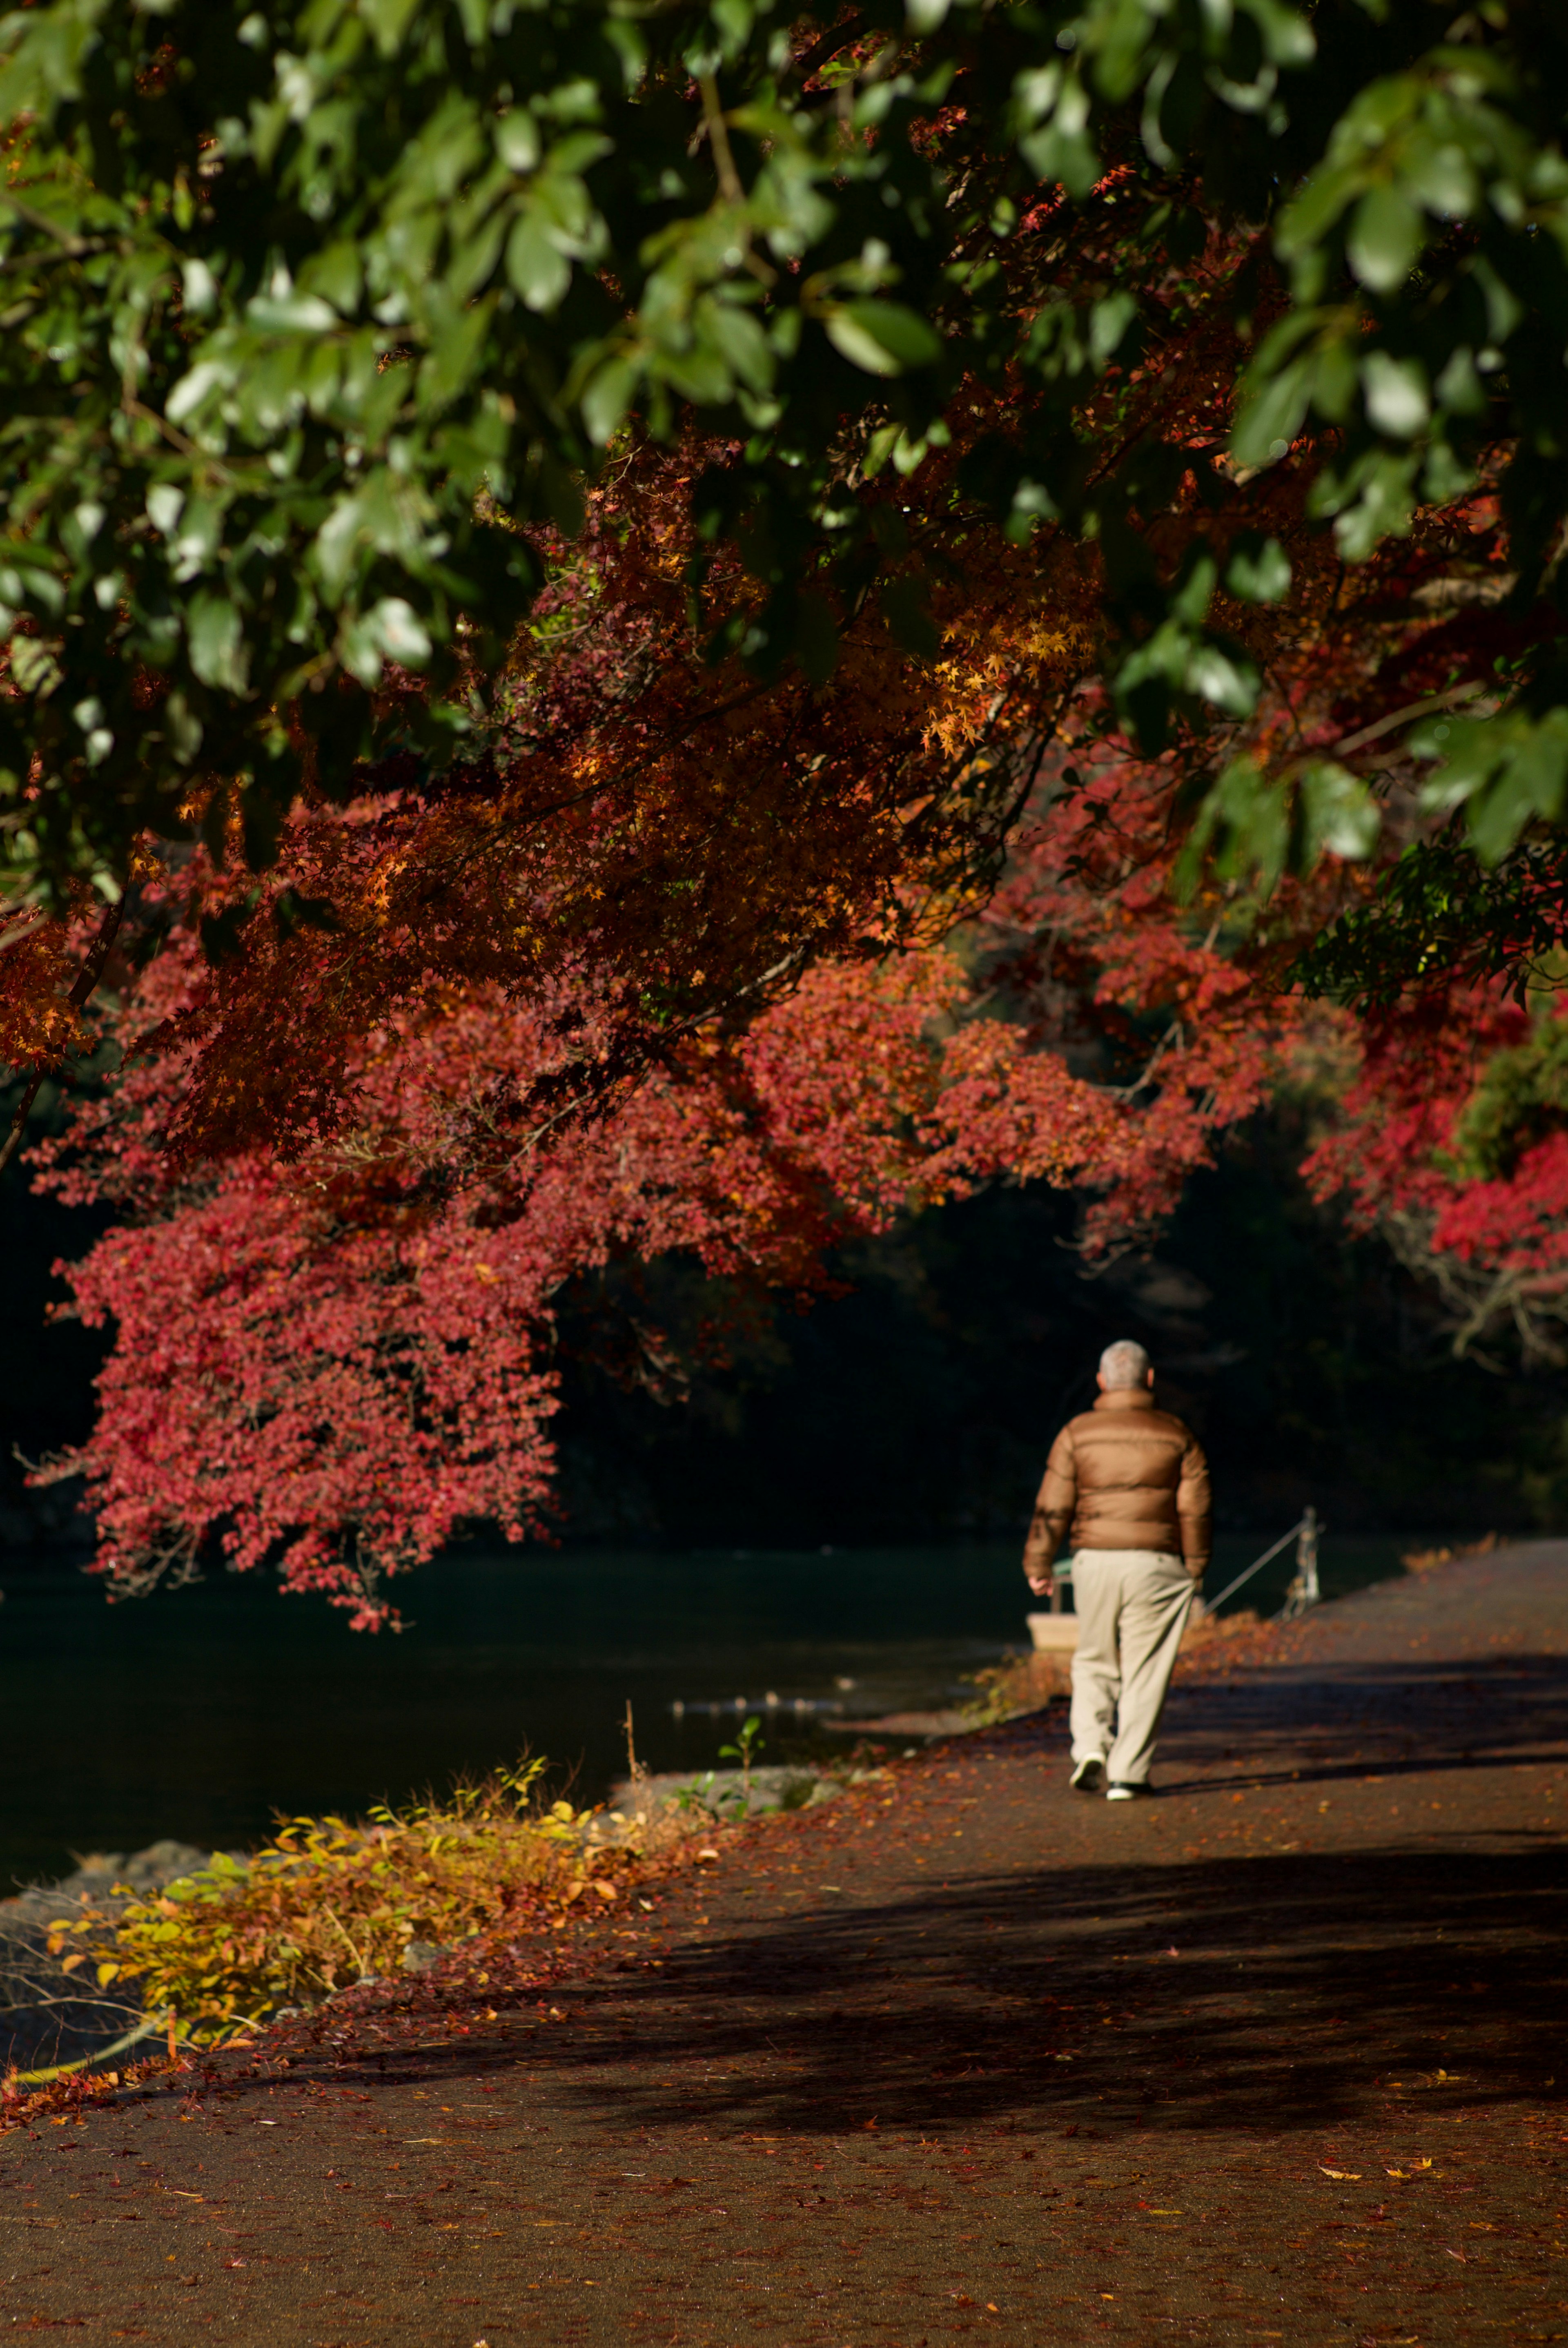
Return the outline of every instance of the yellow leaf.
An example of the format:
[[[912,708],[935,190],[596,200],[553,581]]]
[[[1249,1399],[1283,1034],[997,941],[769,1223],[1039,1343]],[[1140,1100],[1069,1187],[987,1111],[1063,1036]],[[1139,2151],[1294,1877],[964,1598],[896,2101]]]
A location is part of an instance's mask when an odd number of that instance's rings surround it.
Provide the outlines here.
[[[1324,2175],[1337,2181],[1360,2181],[1360,2172],[1346,2172],[1328,2168],[1322,2164],[1317,2164]]]
[[[62,1960],[61,1970],[68,1972],[87,1962],[87,1952],[78,1951]]]
[[[97,1978],[99,1987],[106,1987],[118,1975],[120,1969],[118,1963],[108,1961],[99,1963],[97,1969]]]

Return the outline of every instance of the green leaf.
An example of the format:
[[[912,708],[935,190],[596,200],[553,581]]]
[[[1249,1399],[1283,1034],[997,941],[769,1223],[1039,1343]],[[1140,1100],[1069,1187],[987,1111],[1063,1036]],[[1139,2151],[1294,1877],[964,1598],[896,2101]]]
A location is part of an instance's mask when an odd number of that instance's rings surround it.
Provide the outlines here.
[[[1235,717],[1248,716],[1255,705],[1259,685],[1258,675],[1249,664],[1238,662],[1215,644],[1204,643],[1194,646],[1185,664],[1183,681],[1187,690]]]
[[[328,332],[338,325],[337,314],[329,304],[317,295],[296,289],[284,295],[258,295],[246,305],[245,320],[260,333],[282,335]]]
[[[538,163],[541,147],[538,125],[525,107],[515,105],[497,122],[495,132],[496,153],[509,171],[520,175],[532,171]]]
[[[1365,185],[1365,173],[1358,160],[1354,166],[1326,167],[1315,172],[1282,212],[1275,236],[1275,248],[1282,259],[1293,261],[1317,245],[1332,228],[1347,206]]]
[[[345,317],[356,312],[363,295],[363,265],[359,248],[353,240],[338,239],[322,251],[310,256],[300,267],[297,288],[301,295],[318,294]]]
[[[372,689],[381,682],[384,664],[387,659],[419,670],[429,659],[433,644],[424,624],[405,598],[383,598],[345,630],[343,654],[344,664],[360,682]]]
[[[543,223],[530,212],[525,212],[515,224],[507,244],[507,270],[509,280],[528,307],[536,314],[546,314],[557,308],[570,284],[571,263],[551,240]]]
[[[64,674],[55,655],[56,648],[38,637],[18,635],[11,638],[9,669],[10,678],[21,692],[31,696],[46,697],[60,685]]]
[[[1347,242],[1347,254],[1351,269],[1360,283],[1374,292],[1395,292],[1406,283],[1424,242],[1425,227],[1421,212],[1400,188],[1386,185],[1371,189],[1358,204]]]
[[[591,440],[598,446],[609,445],[630,410],[643,374],[642,363],[636,357],[623,355],[610,358],[596,371],[583,393],[580,403],[584,424]]]
[[[1245,12],[1252,17],[1261,34],[1266,56],[1274,66],[1301,68],[1309,64],[1317,55],[1317,42],[1307,16],[1298,9],[1283,5],[1283,0],[1242,0]],[[1217,18],[1220,10],[1207,7],[1204,13]]]
[[[1424,808],[1445,811],[1465,804],[1471,838],[1484,864],[1495,866],[1512,850],[1527,827],[1537,819],[1560,822],[1568,805],[1568,709],[1558,707],[1539,718],[1519,709],[1488,719],[1456,720],[1435,716],[1411,730],[1408,746],[1418,757],[1440,757],[1444,761],[1421,790]]]
[[[1289,559],[1276,539],[1263,540],[1257,533],[1246,532],[1233,541],[1225,572],[1225,585],[1231,592],[1249,602],[1263,603],[1281,601],[1289,591],[1292,575]]]
[[[1480,196],[1475,171],[1462,148],[1451,140],[1439,144],[1423,138],[1409,142],[1400,160],[1400,178],[1407,190],[1430,211],[1445,219],[1467,218],[1475,209]]]
[[[699,331],[710,335],[735,376],[755,391],[764,392],[772,387],[775,374],[774,355],[762,325],[751,312],[728,302],[702,301],[695,308],[694,322]]]
[[[1211,858],[1224,879],[1252,872],[1265,896],[1273,890],[1285,870],[1290,845],[1290,811],[1285,792],[1251,757],[1244,755],[1227,763],[1201,803],[1194,828],[1177,865],[1177,893],[1190,900]]]
[[[249,651],[244,642],[241,614],[230,597],[203,592],[193,598],[187,612],[186,631],[191,670],[203,684],[238,694],[245,693],[249,673]]]
[[[399,49],[410,23],[420,5],[420,0],[359,0],[359,14],[369,27],[383,57],[392,57]]]
[[[872,479],[883,469],[904,434],[904,427],[896,421],[879,426],[870,433],[861,469],[863,478]]]
[[[1366,561],[1384,537],[1407,535],[1410,528],[1414,503],[1414,479],[1419,462],[1419,451],[1373,450],[1352,475],[1354,494],[1336,499],[1331,491],[1321,499],[1320,510],[1328,510],[1338,504],[1334,533],[1345,561],[1351,562]],[[1324,477],[1320,488],[1328,492],[1329,477]],[[1314,508],[1320,503],[1315,490]]]
[[[875,375],[896,376],[908,368],[929,366],[941,356],[942,342],[932,327],[914,312],[897,304],[866,298],[834,309],[825,316],[825,331],[836,349],[853,364]]]
[[[190,709],[185,694],[177,689],[169,693],[162,705],[163,732],[176,763],[187,768],[195,762],[203,740],[203,729],[200,721]]]
[[[1059,108],[1056,120],[1019,139],[1019,149],[1024,161],[1040,180],[1048,184],[1057,181],[1078,201],[1089,195],[1100,176],[1100,158],[1094,140],[1081,126],[1087,116],[1087,106],[1069,111],[1066,105]]]
[[[438,312],[433,321],[432,346],[419,369],[419,409],[426,415],[444,409],[466,388],[482,366],[494,299],[493,295],[444,316]]]
[[[1091,357],[1096,366],[1103,366],[1116,352],[1138,313],[1137,301],[1129,292],[1120,291],[1095,303],[1090,313],[1089,345]]]
[[[1275,462],[1286,456],[1305,417],[1310,397],[1314,364],[1308,355],[1290,363],[1247,399],[1231,438],[1232,454],[1242,466],[1259,467]]]
[[[1298,778],[1304,822],[1304,861],[1309,870],[1326,851],[1344,860],[1363,860],[1372,852],[1381,828],[1381,811],[1366,785],[1350,771],[1332,761],[1320,761],[1305,767]]]
[[[1425,366],[1416,358],[1398,359],[1384,351],[1371,351],[1363,362],[1362,376],[1365,403],[1369,421],[1391,437],[1410,439],[1421,433],[1430,419],[1430,389]]]

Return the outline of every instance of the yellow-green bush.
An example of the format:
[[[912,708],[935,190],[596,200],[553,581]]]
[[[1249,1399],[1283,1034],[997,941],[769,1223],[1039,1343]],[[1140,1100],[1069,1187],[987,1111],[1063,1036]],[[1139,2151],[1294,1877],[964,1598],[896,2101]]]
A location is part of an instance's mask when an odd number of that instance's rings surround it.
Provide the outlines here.
[[[186,2038],[210,2044],[261,2022],[280,2007],[306,2004],[363,1977],[397,1972],[410,1942],[449,1943],[477,1933],[560,1923],[571,1904],[590,1890],[607,1901],[619,1896],[607,1871],[629,1854],[590,1849],[583,1838],[586,1817],[561,1801],[541,1810],[532,1797],[542,1764],[459,1787],[446,1804],[374,1811],[363,1825],[334,1817],[294,1819],[243,1862],[217,1854],[209,1867],[125,1905],[88,1910],[52,1925],[50,1946],[70,1969],[93,1964],[101,1985],[119,1982]]]

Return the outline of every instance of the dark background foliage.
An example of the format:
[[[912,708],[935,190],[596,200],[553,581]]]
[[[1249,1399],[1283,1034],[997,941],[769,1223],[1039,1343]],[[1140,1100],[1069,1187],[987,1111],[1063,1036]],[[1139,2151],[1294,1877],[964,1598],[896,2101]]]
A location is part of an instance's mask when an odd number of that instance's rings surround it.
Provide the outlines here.
[[[1087,1273],[1071,1244],[1072,1202],[1043,1189],[996,1189],[849,1250],[836,1268],[848,1291],[801,1313],[786,1303],[763,1306],[722,1368],[695,1371],[684,1394],[630,1379],[605,1331],[626,1328],[629,1299],[579,1286],[562,1313],[564,1531],[579,1538],[771,1547],[1020,1533],[1051,1435],[1062,1417],[1089,1405],[1097,1353],[1115,1334],[1138,1336],[1156,1359],[1163,1398],[1191,1419],[1212,1452],[1221,1525],[1262,1532],[1283,1528],[1307,1499],[1340,1531],[1429,1529],[1439,1537],[1552,1524],[1568,1503],[1568,1379],[1501,1375],[1452,1356],[1430,1299],[1377,1241],[1349,1239],[1335,1212],[1314,1206],[1293,1174],[1303,1143],[1289,1109],[1278,1109],[1232,1137],[1215,1170],[1196,1179],[1159,1251]],[[0,1354],[0,1534],[84,1548],[87,1530],[63,1493],[26,1494],[19,1462],[86,1436],[102,1339],[71,1323],[46,1323],[53,1261],[87,1247],[101,1220],[31,1195],[25,1169],[10,1168],[0,1187],[11,1339]],[[641,1301],[652,1319],[690,1330],[715,1302],[705,1282],[666,1268]]]
[[[83,1253],[111,1220],[101,1210],[68,1210],[31,1191],[28,1168],[14,1160],[0,1177],[0,1260],[5,1271],[5,1342],[0,1347],[0,1542],[46,1542],[85,1551],[89,1547],[89,1527],[74,1510],[70,1490],[27,1491],[23,1463],[84,1439],[92,1427],[92,1380],[108,1349],[107,1333],[90,1333],[76,1323],[50,1320],[49,1307],[66,1300],[65,1285],[52,1275],[56,1261]],[[57,1088],[46,1084],[36,1106],[29,1133],[48,1130],[57,1117]],[[0,1128],[8,1128],[23,1090],[15,1084],[0,1090]]]
[[[802,1314],[778,1307],[724,1375],[695,1378],[687,1403],[671,1406],[599,1372],[569,1372],[561,1429],[568,1503],[579,1530],[701,1542],[815,1543],[1021,1532],[1054,1428],[1091,1399],[1097,1354],[1113,1335],[1136,1335],[1155,1358],[1163,1399],[1189,1417],[1211,1450],[1222,1526],[1280,1530],[1308,1499],[1341,1531],[1430,1529],[1440,1536],[1552,1523],[1568,1495],[1568,1382],[1502,1375],[1454,1357],[1431,1301],[1378,1241],[1348,1238],[1337,1213],[1313,1204],[1293,1172],[1305,1146],[1291,1110],[1279,1109],[1232,1137],[1216,1169],[1195,1181],[1159,1251],[1088,1274],[1071,1244],[1072,1202],[1043,1189],[999,1189],[916,1220],[842,1260],[851,1292]]]

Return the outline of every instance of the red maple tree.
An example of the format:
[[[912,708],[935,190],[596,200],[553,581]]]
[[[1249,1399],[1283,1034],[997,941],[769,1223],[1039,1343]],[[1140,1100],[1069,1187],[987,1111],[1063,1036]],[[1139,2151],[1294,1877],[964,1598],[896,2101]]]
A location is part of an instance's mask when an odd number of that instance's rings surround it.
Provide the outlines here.
[[[538,1108],[564,1068],[600,1048],[608,1027],[585,970],[510,1000],[492,979],[429,989],[418,1005],[385,1013],[345,1060],[331,1127],[202,1159],[173,1147],[226,985],[197,942],[231,884],[200,865],[187,873],[175,934],[113,1014],[126,1066],[44,1157],[41,1179],[68,1200],[110,1202],[123,1219],[69,1273],[77,1313],[116,1331],[93,1438],[44,1472],[85,1476],[110,1588],[127,1592],[193,1572],[212,1553],[239,1569],[275,1565],[286,1588],[323,1590],[363,1628],[393,1620],[384,1578],[433,1556],[463,1524],[489,1519],[519,1539],[549,1522],[555,1302],[573,1276],[606,1262],[680,1253],[733,1283],[817,1293],[843,1239],[997,1177],[1086,1187],[1091,1247],[1143,1234],[1170,1206],[1221,1128],[1263,1099],[1300,1013],[1286,997],[1262,995],[1165,893],[1170,851],[1157,852],[1159,780],[1126,758],[1020,829],[1006,882],[983,921],[955,942],[815,967],[740,1034],[682,1035],[652,1073],[552,1122]],[[1135,877],[1103,891],[1061,876],[1076,857],[1101,858],[1113,835],[1134,844]],[[341,854],[359,822],[376,854],[381,808],[331,819]],[[630,1335],[645,1359],[668,1368],[668,1333],[642,1321]],[[287,855],[273,885],[297,886]]]

